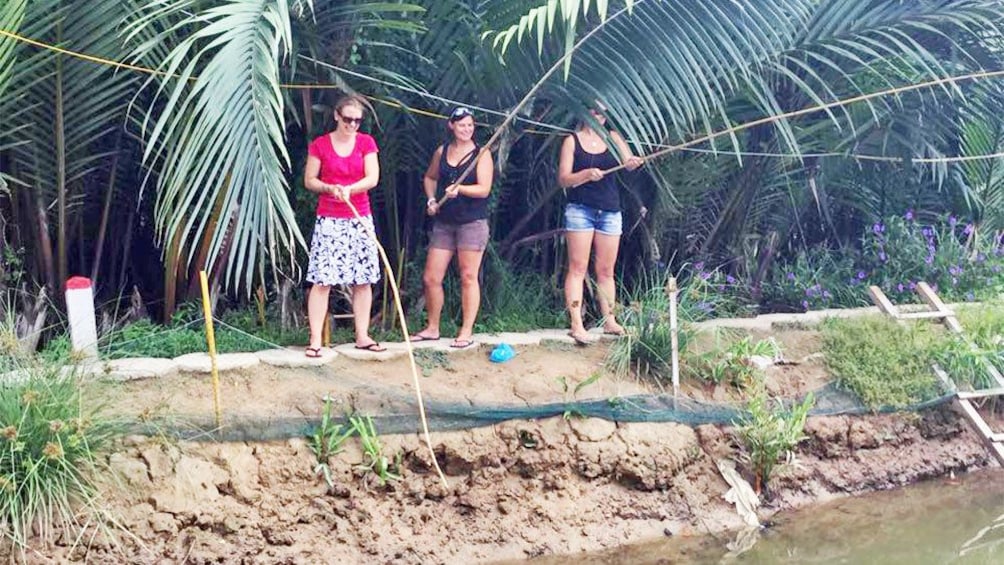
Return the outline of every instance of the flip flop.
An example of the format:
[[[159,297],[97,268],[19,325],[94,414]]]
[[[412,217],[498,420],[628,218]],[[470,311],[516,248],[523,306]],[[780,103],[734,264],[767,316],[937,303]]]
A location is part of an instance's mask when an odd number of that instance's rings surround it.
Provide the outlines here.
[[[431,341],[438,341],[441,337],[432,337],[419,334],[416,334],[409,337],[410,341],[414,343],[418,342]]]
[[[382,352],[387,350],[387,348],[380,345],[379,342],[374,342],[364,346],[355,345],[355,349],[363,350],[373,352]]]
[[[305,347],[305,356],[308,358],[321,358],[321,347]]]
[[[465,349],[474,345],[475,345],[475,341],[468,339],[455,339],[450,345],[451,348],[460,349]]]

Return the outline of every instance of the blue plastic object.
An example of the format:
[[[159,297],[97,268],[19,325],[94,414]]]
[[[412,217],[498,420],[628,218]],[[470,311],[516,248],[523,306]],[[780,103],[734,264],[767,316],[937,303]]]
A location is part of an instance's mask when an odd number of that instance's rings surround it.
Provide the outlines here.
[[[490,355],[490,361],[496,363],[502,363],[511,360],[515,355],[515,351],[509,344],[501,343],[493,349]]]

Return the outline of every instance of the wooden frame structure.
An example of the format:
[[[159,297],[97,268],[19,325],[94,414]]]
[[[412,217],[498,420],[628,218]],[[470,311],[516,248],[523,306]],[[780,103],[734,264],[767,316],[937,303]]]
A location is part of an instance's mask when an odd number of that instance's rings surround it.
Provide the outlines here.
[[[1004,467],[1004,433],[995,432],[986,422],[973,404],[973,400],[997,396],[1004,396],[1004,375],[988,360],[984,358],[983,363],[988,373],[997,383],[997,387],[976,391],[959,391],[950,375],[937,365],[932,368],[949,392],[955,393],[955,401],[962,412],[970,422],[999,463]],[[928,311],[901,314],[879,287],[870,285],[869,292],[873,301],[883,313],[901,322],[919,319],[940,319],[949,330],[965,338],[964,331],[955,314],[940,298],[926,282],[918,282],[916,292],[928,307]],[[971,347],[976,348],[974,344],[970,343]]]

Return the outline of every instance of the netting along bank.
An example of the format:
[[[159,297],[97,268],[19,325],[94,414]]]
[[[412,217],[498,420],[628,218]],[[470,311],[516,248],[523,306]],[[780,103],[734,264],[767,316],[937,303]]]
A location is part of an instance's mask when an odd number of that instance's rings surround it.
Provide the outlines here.
[[[434,431],[454,431],[484,426],[511,420],[527,420],[560,416],[590,417],[619,422],[671,422],[694,426],[704,424],[731,424],[743,415],[741,406],[705,402],[687,398],[675,399],[669,394],[648,394],[577,401],[544,403],[537,405],[489,405],[473,406],[469,403],[426,399],[426,408],[430,426]],[[211,417],[178,417],[133,425],[133,431],[140,433],[162,433],[188,440],[245,441],[272,441],[305,436],[319,424],[320,416],[245,417],[239,414],[229,413],[222,429],[217,429]],[[879,412],[918,411],[949,402],[954,396],[949,394],[907,406],[874,410],[867,408],[853,395],[831,383],[813,392],[816,401],[810,415],[858,415]],[[419,431],[419,415],[412,399],[400,394],[395,398],[389,398],[384,411],[370,409],[363,413],[372,417],[377,430],[382,434],[413,433]],[[348,414],[350,407],[335,406],[336,413]]]

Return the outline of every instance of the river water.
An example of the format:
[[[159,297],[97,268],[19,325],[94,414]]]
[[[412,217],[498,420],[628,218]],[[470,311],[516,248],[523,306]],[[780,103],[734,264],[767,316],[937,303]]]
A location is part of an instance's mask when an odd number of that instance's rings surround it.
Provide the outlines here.
[[[690,538],[669,538],[596,554],[535,559],[532,563],[621,564],[691,564],[702,563],[801,564],[985,564],[1004,565],[1004,471],[997,469],[968,474],[953,480],[941,479],[889,491],[838,500],[775,516],[770,527],[759,532],[736,533]]]

